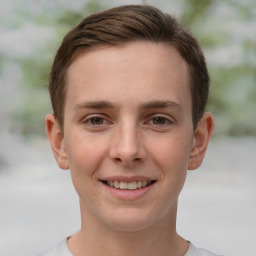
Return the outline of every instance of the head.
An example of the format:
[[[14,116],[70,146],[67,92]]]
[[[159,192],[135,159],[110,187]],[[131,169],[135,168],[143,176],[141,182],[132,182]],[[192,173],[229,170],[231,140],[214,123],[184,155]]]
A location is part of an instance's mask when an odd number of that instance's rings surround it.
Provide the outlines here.
[[[204,112],[208,94],[208,76],[203,54],[196,41],[185,28],[174,19],[149,6],[121,6],[86,18],[66,36],[59,49],[52,68],[50,87],[54,113],[47,116],[46,121],[47,132],[55,158],[62,169],[70,168],[73,182],[80,199],[82,221],[94,227],[101,223],[101,229],[108,228],[117,231],[136,231],[152,227],[159,223],[170,230],[174,230],[178,196],[183,186],[188,169],[196,169],[202,162],[213,128],[213,120],[211,115]]]
[[[130,42],[139,41],[147,41],[166,44],[175,48],[188,65],[190,77],[190,88],[192,103],[192,121],[195,128],[203,114],[208,100],[209,82],[209,78],[204,55],[198,43],[188,30],[174,18],[168,14],[164,14],[156,8],[149,6],[129,5],[115,8],[92,15],[86,18],[66,35],[57,53],[52,67],[49,86],[53,110],[55,116],[59,123],[61,128],[63,128],[65,99],[67,88],[67,72],[69,67],[76,58],[83,53],[107,46],[117,46],[124,45]]]

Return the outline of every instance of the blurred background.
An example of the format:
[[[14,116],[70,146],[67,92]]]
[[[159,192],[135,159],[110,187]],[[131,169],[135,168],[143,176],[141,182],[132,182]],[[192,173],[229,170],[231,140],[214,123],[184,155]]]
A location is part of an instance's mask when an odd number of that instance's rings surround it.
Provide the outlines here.
[[[175,16],[188,26],[202,46],[205,53],[211,78],[211,88],[208,109],[215,115],[215,130],[208,154],[202,166],[198,171],[189,173],[184,190],[181,194],[178,221],[178,230],[180,234],[198,245],[226,255],[256,255],[254,243],[256,236],[256,166],[255,161],[256,149],[256,0],[179,0],[138,1],[110,0],[76,0],[72,1],[48,0],[35,1],[31,0],[0,0],[0,176],[0,255],[34,255],[54,245],[66,236],[77,230],[80,222],[78,200],[72,186],[69,171],[60,171],[54,161],[45,135],[44,118],[51,109],[47,86],[49,71],[57,49],[64,35],[84,17],[92,13],[122,4],[151,4]]]

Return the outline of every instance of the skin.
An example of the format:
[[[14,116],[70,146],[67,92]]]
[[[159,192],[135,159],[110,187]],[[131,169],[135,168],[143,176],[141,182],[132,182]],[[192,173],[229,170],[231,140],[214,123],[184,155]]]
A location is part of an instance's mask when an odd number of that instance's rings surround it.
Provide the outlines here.
[[[189,86],[189,73],[186,63],[174,48],[162,44],[142,41],[130,43],[119,47],[107,47],[88,52],[77,57],[68,70],[67,90],[64,114],[63,134],[58,123],[53,114],[48,114],[46,118],[46,127],[49,140],[58,165],[63,169],[70,168],[73,182],[80,199],[82,225],[81,230],[68,239],[68,245],[74,256],[99,255],[131,255],[184,255],[188,248],[188,242],[177,235],[176,228],[176,217],[178,196],[183,186],[188,169],[197,169],[202,162],[213,128],[213,119],[211,113],[205,113],[195,130],[192,121],[192,103]],[[140,177],[156,181],[144,195],[134,199],[121,199],[111,193],[102,181],[108,179],[141,179]]]

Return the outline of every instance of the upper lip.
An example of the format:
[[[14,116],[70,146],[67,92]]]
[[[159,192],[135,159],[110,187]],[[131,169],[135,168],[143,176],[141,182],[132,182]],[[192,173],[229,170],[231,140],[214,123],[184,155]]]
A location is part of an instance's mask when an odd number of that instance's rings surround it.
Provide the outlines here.
[[[121,181],[126,182],[143,181],[148,181],[157,180],[151,177],[145,176],[109,176],[101,179],[99,180],[106,181]]]

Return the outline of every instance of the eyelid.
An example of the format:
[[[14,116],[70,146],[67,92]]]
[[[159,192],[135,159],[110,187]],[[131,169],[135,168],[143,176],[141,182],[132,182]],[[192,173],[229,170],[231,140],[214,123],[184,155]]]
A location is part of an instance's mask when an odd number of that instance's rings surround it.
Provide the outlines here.
[[[94,127],[98,127],[103,126],[107,124],[111,124],[112,123],[108,120],[110,119],[105,116],[107,115],[96,113],[98,114],[90,114],[83,118],[82,119],[82,123],[89,126]],[[88,122],[90,121],[94,118],[98,118],[103,119],[103,123],[98,125],[94,125]]]
[[[145,123],[149,123],[155,126],[160,126],[158,127],[170,125],[174,123],[175,121],[175,119],[169,115],[168,114],[164,114],[157,113],[150,115],[147,122]],[[167,123],[161,125],[161,124],[158,125],[153,123],[153,119],[156,118],[157,118],[157,117],[165,119],[165,120]]]

